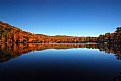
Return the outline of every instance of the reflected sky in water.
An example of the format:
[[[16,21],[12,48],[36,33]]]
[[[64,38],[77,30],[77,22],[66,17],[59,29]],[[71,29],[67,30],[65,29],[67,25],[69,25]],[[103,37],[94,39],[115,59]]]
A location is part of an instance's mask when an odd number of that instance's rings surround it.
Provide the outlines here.
[[[116,59],[115,55],[113,54],[108,54],[104,52],[101,52],[97,49],[78,48],[73,48],[71,49],[58,49],[60,50],[53,49],[49,49],[41,51],[37,51],[31,52],[27,54],[24,54],[16,58],[10,60],[6,62],[2,62],[0,65],[0,72],[1,72],[0,76],[0,80],[6,80],[29,81],[48,81],[52,80],[59,81],[115,81],[114,79],[120,74],[121,70],[121,61]]]

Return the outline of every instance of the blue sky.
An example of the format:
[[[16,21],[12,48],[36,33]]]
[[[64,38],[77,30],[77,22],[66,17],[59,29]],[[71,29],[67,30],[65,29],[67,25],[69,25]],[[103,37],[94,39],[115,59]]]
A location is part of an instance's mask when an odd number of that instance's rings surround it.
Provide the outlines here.
[[[22,29],[23,30],[27,30],[31,32],[36,33],[51,35],[64,35],[83,36],[97,36],[100,34],[102,34],[108,32],[114,32],[116,27],[121,26],[121,0],[0,0],[0,20],[1,20],[10,24],[18,27]]]

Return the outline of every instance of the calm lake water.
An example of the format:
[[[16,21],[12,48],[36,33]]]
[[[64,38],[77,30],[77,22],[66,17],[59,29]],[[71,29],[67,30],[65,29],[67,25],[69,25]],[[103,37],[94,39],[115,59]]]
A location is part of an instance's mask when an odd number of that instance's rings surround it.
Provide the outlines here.
[[[111,52],[115,51],[110,49],[104,50],[104,48],[99,47],[102,45],[93,44],[89,45],[91,44],[29,44],[25,45],[21,44],[19,45],[1,45],[0,50],[1,51],[0,54],[0,81],[51,81],[49,80],[56,81],[121,81],[121,74],[120,76],[121,68],[121,60],[119,60],[117,56],[119,56],[119,55],[111,53]]]

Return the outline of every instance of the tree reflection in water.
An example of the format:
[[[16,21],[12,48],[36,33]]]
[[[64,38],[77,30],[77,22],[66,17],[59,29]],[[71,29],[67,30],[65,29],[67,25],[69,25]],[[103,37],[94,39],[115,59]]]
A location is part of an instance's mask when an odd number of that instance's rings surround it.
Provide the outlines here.
[[[47,44],[42,43],[44,44],[30,43],[21,43],[17,44],[13,43],[7,44],[4,43],[0,45],[0,63],[5,62],[3,61],[7,61],[13,58],[17,58],[19,56],[23,54],[27,54],[27,53],[36,51],[40,51],[48,49],[65,49],[78,48],[82,48],[95,49],[99,49],[99,51],[102,51],[106,53],[111,54],[109,53],[115,54],[116,58],[116,59],[120,60],[121,58],[121,45],[117,44],[109,44],[111,45],[107,44],[78,44],[72,43],[68,44],[70,43],[67,43],[63,44],[65,43],[59,44],[49,44],[45,43]]]
[[[6,43],[2,43],[4,44],[0,44],[0,63],[7,61],[11,59],[16,58],[23,54],[28,54],[29,52],[40,51],[48,49],[67,49],[76,48],[80,48],[95,49],[99,49],[99,51],[102,51],[108,54],[115,54],[116,58],[116,59],[120,60],[121,58],[121,45],[119,44],[83,44],[85,43],[81,44],[77,43],[78,44],[72,43],[68,44],[70,43],[53,44],[46,44],[48,43],[44,44],[43,42],[43,44],[31,43],[21,43],[17,44],[13,43],[8,44]],[[120,75],[119,75],[112,80],[116,81],[121,81],[121,72]]]

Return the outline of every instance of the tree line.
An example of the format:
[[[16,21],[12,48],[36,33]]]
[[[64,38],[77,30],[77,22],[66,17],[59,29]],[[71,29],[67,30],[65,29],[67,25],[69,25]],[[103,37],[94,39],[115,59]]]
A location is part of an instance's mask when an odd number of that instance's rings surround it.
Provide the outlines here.
[[[115,32],[111,33],[105,33],[104,35],[100,35],[97,40],[97,42],[101,43],[105,43],[112,44],[112,43],[117,44],[121,44],[121,27],[117,27]]]
[[[27,31],[23,31],[17,27],[16,26],[12,26],[6,23],[3,23],[1,20],[0,22],[0,42],[5,43],[5,42],[12,43],[12,42],[16,43],[20,43],[24,42],[29,43],[73,43],[88,42],[95,42],[97,41],[97,37],[80,37],[72,36],[60,35],[52,36],[41,34],[37,34],[31,33]]]
[[[15,26],[11,26],[10,24],[2,22],[1,20],[0,23],[0,43],[79,43],[90,42],[105,43],[116,43],[120,44],[121,42],[121,27],[117,27],[115,32],[113,33],[106,33],[102,35],[100,35],[97,37],[89,37],[91,36],[86,37],[78,36],[79,37],[75,36],[71,36],[61,35],[52,36],[41,34],[35,34],[27,31],[23,31],[19,28]]]

